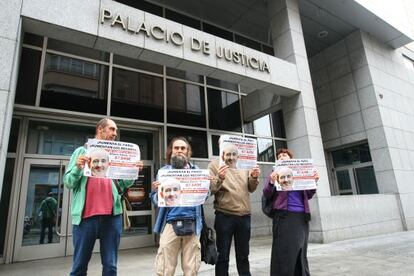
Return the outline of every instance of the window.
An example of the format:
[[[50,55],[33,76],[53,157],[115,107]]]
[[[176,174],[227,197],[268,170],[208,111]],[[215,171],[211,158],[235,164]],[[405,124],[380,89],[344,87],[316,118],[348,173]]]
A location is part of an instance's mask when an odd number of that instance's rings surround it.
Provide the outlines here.
[[[214,129],[232,131],[241,132],[240,102],[237,94],[232,93],[209,88],[207,96],[208,96],[208,100],[209,118],[210,128]]]
[[[201,86],[171,80],[167,80],[167,105],[168,111],[167,115],[169,123],[183,124],[193,126],[204,127],[206,126],[205,111],[205,107],[204,88]]]
[[[58,51],[64,52],[75,55],[92,59],[103,61],[109,61],[109,53],[94,49],[85,47],[78,45],[62,41],[49,38],[48,41],[47,48],[50,49]]]
[[[225,89],[234,91],[238,91],[238,86],[237,84],[225,81],[212,78],[208,77],[207,78],[207,85],[218,87]]]
[[[372,163],[368,144],[366,142],[365,144],[354,146],[331,152],[334,166],[336,181],[333,193],[340,195],[363,194],[375,194],[379,192],[376,181],[374,169]]]
[[[203,31],[211,34],[228,40],[233,41],[233,33],[224,29],[220,28],[210,24],[203,22]]]
[[[237,34],[235,34],[235,42],[244,46],[254,49],[258,51],[261,51],[261,45],[260,43],[245,37]]]
[[[286,138],[286,134],[285,130],[283,114],[282,110],[280,110],[278,111],[271,114],[271,115],[273,127],[273,136],[275,137]]]
[[[31,105],[35,105],[39,73],[40,68],[41,52],[39,51],[26,48],[23,48],[22,51],[20,64],[19,69],[18,81],[16,91],[16,95],[15,102],[19,104]]]
[[[35,46],[42,47],[43,45],[43,37],[30,33],[25,33],[24,36],[23,43],[25,44],[29,44]]]
[[[157,5],[153,4],[149,2],[140,0],[141,1],[131,0],[116,0],[116,2],[122,3],[129,6],[148,12],[159,16],[163,16],[163,8]]]
[[[167,75],[173,77],[191,81],[201,83],[205,82],[203,76],[189,72],[171,68],[167,68],[166,73],[167,71]]]
[[[114,64],[133,68],[156,73],[161,74],[163,73],[163,67],[160,65],[155,64],[143,61],[136,59],[129,58],[113,54],[113,59]]]
[[[165,18],[169,19],[175,22],[177,22],[190,27],[201,30],[201,22],[198,20],[193,18],[179,13],[168,9],[165,9]]]
[[[162,78],[140,73],[114,68],[113,73],[111,111],[111,115],[116,116],[162,122],[164,117],[163,114],[163,83]]]
[[[272,139],[257,138],[257,145],[258,161],[267,162],[275,162],[275,154],[273,146],[273,143]]]
[[[16,153],[17,149],[18,136],[19,132],[20,120],[15,118],[13,118],[12,121],[9,139],[8,145],[7,152],[11,152]]]
[[[43,122],[30,122],[26,149],[26,153],[50,155],[61,155],[70,156],[76,148],[83,145],[88,138],[93,138],[95,134],[95,127],[72,125],[66,125]]]
[[[108,74],[108,67],[103,65],[93,63],[73,58],[52,54],[46,54],[45,68],[43,78],[40,106],[67,110],[85,112],[95,114],[107,114],[107,96]]]

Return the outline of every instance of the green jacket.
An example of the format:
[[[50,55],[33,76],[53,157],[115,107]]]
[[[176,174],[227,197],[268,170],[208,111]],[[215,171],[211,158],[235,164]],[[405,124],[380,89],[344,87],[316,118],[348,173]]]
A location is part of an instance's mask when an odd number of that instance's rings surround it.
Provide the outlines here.
[[[69,189],[73,189],[73,194],[71,206],[72,220],[72,224],[79,225],[81,221],[85,202],[86,194],[86,186],[88,177],[83,175],[83,170],[79,169],[76,165],[77,158],[81,155],[85,155],[87,150],[83,147],[79,147],[73,153],[64,176],[64,182],[65,186]],[[113,215],[117,215],[122,214],[122,209],[121,198],[114,183],[112,183],[113,203],[114,201],[113,211]],[[130,186],[135,182],[132,180],[118,180],[118,183],[121,189],[124,190]]]
[[[53,197],[46,197],[41,203],[39,209],[42,215],[43,220],[44,219],[48,219],[52,218],[56,216],[56,212],[57,202]]]

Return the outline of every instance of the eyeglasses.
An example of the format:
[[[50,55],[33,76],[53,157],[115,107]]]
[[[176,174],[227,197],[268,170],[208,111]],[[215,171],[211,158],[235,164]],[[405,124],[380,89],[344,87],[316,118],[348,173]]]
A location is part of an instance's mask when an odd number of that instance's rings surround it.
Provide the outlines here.
[[[185,146],[176,146],[172,149],[177,150],[182,150],[183,151],[187,149],[187,147]]]

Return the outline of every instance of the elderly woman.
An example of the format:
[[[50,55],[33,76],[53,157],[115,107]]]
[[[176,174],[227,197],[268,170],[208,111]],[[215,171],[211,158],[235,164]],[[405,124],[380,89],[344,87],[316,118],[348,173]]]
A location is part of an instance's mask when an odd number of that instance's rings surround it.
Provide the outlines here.
[[[277,191],[274,183],[278,184],[281,179],[280,171],[273,171],[264,186],[263,193],[267,199],[272,199],[274,212],[272,233],[273,237],[271,260],[271,271],[270,275],[287,276],[301,276],[310,275],[307,257],[307,248],[308,242],[310,213],[308,200],[312,198],[317,190],[283,191]],[[281,149],[277,150],[277,160],[285,160],[293,158],[292,152],[287,149]],[[315,172],[315,179],[318,180],[319,176]]]

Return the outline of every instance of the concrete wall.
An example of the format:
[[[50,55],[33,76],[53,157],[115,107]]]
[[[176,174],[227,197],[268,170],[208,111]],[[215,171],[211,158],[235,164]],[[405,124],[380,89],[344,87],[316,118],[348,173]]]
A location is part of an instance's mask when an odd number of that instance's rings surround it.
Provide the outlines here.
[[[373,135],[371,140],[375,140],[377,149],[374,154],[383,159],[378,170],[378,179],[382,187],[388,186],[391,191],[397,193],[401,202],[401,212],[405,220],[404,222],[408,230],[414,229],[414,188],[411,181],[414,177],[414,107],[414,64],[412,61],[409,69],[405,64],[403,54],[414,60],[414,53],[406,48],[401,48],[395,51],[385,46],[369,35],[363,35],[363,40],[372,81],[373,82],[378,105],[373,111],[371,125],[382,126],[384,135],[377,134]]]
[[[412,203],[413,189],[410,184],[413,176],[414,163],[413,154],[414,133],[413,92],[414,70],[408,70],[404,66],[401,50],[394,50],[364,33],[357,31],[312,58],[310,64],[321,127],[322,137],[325,150],[367,140],[369,145],[379,190],[382,195],[335,196],[330,198],[319,198],[319,205],[326,235],[326,241],[403,230],[407,222],[408,229],[413,227],[413,209]],[[355,208],[355,212],[345,214],[342,210],[351,210]]]

